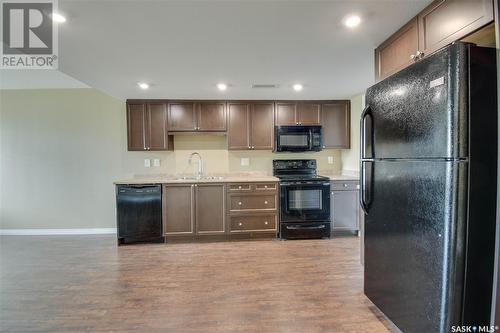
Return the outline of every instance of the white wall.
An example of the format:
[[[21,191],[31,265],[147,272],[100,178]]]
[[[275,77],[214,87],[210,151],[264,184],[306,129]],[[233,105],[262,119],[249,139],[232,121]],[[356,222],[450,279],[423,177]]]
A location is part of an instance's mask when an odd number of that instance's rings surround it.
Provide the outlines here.
[[[362,111],[363,110],[365,101],[364,94],[361,94],[356,96],[351,99],[351,149],[347,150],[342,150],[341,156],[342,164],[342,172],[348,174],[355,174],[359,173],[360,142],[360,119]]]
[[[42,90],[0,90],[0,229],[43,228],[106,228],[115,226],[114,180],[128,178],[137,173],[171,173],[194,172],[193,167],[187,167],[188,154],[196,150],[202,154],[207,173],[251,171],[271,172],[271,159],[276,158],[317,158],[319,171],[341,172],[341,150],[325,150],[319,153],[301,154],[275,154],[271,152],[247,151],[227,151],[227,138],[210,136],[198,137],[192,136],[175,138],[175,152],[128,152],[126,145],[126,124],[125,103],[93,89],[46,89]],[[143,168],[144,158],[160,158],[163,164],[157,168]],[[240,164],[240,157],[250,157],[250,166],[244,168]],[[327,164],[328,156],[334,156],[334,165]]]

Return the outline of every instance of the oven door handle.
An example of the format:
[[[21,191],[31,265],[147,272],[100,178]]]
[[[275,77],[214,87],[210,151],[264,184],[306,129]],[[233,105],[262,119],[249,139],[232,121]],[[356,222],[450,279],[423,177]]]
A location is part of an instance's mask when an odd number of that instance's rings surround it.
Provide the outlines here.
[[[324,229],[325,227],[325,225],[313,226],[288,226],[287,224],[286,228],[289,230],[309,230],[320,229]]]

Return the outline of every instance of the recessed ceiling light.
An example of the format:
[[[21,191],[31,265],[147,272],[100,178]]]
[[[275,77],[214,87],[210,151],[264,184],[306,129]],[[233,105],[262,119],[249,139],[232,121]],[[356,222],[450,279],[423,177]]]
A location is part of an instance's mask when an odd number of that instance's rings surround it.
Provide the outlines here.
[[[301,91],[303,89],[303,85],[301,84],[294,84],[293,87],[294,90],[297,91]]]
[[[228,87],[227,84],[223,83],[219,83],[218,82],[217,87],[220,91],[225,91],[227,88]]]
[[[149,88],[149,84],[147,83],[142,82],[138,83],[138,85],[141,89],[145,90]]]
[[[359,16],[355,15],[351,15],[346,18],[344,23],[347,27],[352,28],[356,27],[357,26],[361,23],[361,19]]]
[[[52,19],[53,21],[58,23],[62,23],[66,22],[66,18],[62,15],[57,13],[53,13],[52,15]]]

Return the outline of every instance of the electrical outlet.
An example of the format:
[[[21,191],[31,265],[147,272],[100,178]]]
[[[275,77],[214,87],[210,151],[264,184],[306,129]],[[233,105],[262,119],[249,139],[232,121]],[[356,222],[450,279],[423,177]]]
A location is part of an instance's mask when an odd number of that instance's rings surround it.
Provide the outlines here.
[[[328,156],[328,164],[333,164],[334,162],[333,156]]]
[[[241,158],[241,166],[249,166],[250,161],[249,158]]]
[[[151,167],[151,160],[149,159],[144,159],[144,167],[148,168]]]
[[[153,166],[156,167],[160,167],[161,161],[162,160],[155,158],[157,159],[153,159]]]

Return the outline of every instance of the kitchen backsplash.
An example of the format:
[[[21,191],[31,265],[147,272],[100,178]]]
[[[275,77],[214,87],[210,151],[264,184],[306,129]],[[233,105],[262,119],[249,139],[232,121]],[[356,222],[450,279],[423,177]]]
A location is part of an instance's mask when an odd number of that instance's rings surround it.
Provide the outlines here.
[[[171,152],[124,152],[125,165],[131,175],[136,174],[161,173],[173,174],[194,172],[197,167],[197,161],[188,166],[188,158],[192,152],[197,151],[202,156],[205,173],[217,173],[258,171],[272,174],[272,159],[317,159],[318,169],[332,173],[340,173],[342,168],[341,157],[341,150],[325,150],[320,152],[302,153],[274,153],[270,151],[227,151],[227,138],[223,136],[175,136],[174,141],[175,150]],[[151,167],[144,167],[144,159],[150,159]],[[154,159],[160,159],[160,167],[153,166]],[[248,159],[248,165],[242,165],[242,159]],[[331,165],[329,159],[333,161]]]

